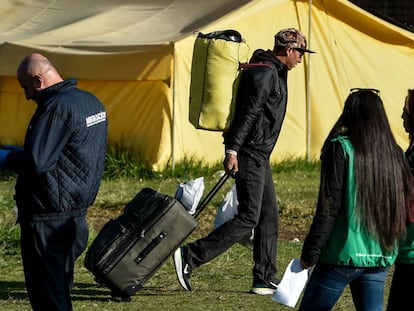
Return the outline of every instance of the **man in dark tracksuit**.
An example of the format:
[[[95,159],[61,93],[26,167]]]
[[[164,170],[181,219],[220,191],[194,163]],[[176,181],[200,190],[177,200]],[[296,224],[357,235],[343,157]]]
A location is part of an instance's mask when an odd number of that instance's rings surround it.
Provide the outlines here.
[[[48,59],[41,55],[33,53],[24,58],[18,69],[18,79],[25,92],[26,98],[36,101],[37,107],[28,127],[23,148],[8,146],[0,150],[0,168],[14,171],[18,175],[15,188],[15,198],[18,210],[18,219],[21,229],[21,249],[26,286],[32,308],[36,311],[54,310],[61,311],[72,310],[70,294],[73,283],[75,261],[84,250],[87,244],[89,231],[86,222],[87,209],[94,201],[99,188],[104,168],[107,138],[107,123],[105,109],[98,99],[93,95],[76,87],[76,79],[63,80]]]
[[[287,102],[287,72],[301,62],[304,52],[313,52],[306,49],[306,38],[301,32],[293,28],[288,28],[282,30],[275,35],[275,43],[273,51],[256,50],[250,62],[267,64],[269,66],[255,66],[243,71],[238,89],[235,117],[228,131],[224,133],[225,157],[223,164],[226,172],[234,171],[239,205],[237,215],[232,219],[216,229],[207,236],[178,249],[174,254],[174,260],[177,276],[181,286],[186,290],[191,290],[190,277],[193,269],[211,260],[221,254],[234,244],[238,242],[254,228],[254,236],[253,259],[254,259],[252,293],[256,294],[267,295],[273,294],[277,287],[278,282],[276,278],[276,263],[278,228],[278,222],[279,216],[274,184],[269,159],[278,138],[285,115]]]

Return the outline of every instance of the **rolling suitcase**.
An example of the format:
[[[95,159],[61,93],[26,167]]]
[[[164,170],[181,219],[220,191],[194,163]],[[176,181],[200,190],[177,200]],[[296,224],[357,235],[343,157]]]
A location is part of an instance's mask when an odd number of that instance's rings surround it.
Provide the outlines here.
[[[123,301],[128,301],[132,295],[142,287],[146,281],[150,278],[196,228],[197,224],[196,218],[207,205],[228,178],[230,174],[224,174],[212,189],[199,204],[194,215],[190,215],[184,206],[173,197],[158,192],[150,188],[144,188],[126,205],[122,214],[106,223],[90,246],[85,257],[84,265],[94,276],[97,282],[106,286],[111,290],[113,297],[120,297]]]

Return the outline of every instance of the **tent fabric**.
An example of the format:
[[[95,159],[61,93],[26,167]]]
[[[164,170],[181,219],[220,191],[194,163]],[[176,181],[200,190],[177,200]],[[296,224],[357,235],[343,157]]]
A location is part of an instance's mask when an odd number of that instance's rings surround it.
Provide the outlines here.
[[[394,133],[399,144],[405,149],[407,142],[407,135],[402,126],[401,114],[405,96],[408,88],[414,88],[411,71],[414,65],[414,34],[386,22],[364,11],[347,1],[314,1],[311,8],[311,29],[309,29],[309,1],[254,1],[220,21],[209,26],[204,32],[219,29],[234,28],[243,34],[252,51],[256,48],[273,48],[273,36],[279,29],[291,26],[299,28],[307,35],[310,47],[316,54],[306,54],[302,63],[289,73],[288,84],[289,93],[287,113],[276,148],[270,160],[277,162],[290,157],[304,157],[309,153],[312,158],[319,158],[320,149],[327,134],[342,111],[343,105],[351,87],[367,87],[379,89]],[[222,160],[224,150],[221,135],[198,131],[196,141],[202,142],[187,147],[186,153],[209,155],[210,159]],[[310,107],[308,111],[306,94],[309,90]],[[308,130],[310,137],[310,145],[307,151]],[[185,87],[176,93],[182,94],[186,91]],[[211,143],[202,145],[206,140]],[[185,44],[184,39],[178,44]],[[194,41],[192,37],[188,45]]]
[[[165,66],[164,57],[172,55],[169,45],[189,35],[193,30],[203,26],[249,1],[247,0],[219,0],[199,1],[196,6],[192,0],[103,0],[95,1],[73,0],[22,0],[18,1],[0,0],[1,7],[0,14],[0,54],[2,61],[0,75],[15,75],[16,65],[26,54],[34,50],[42,51],[54,61],[64,76],[73,75],[80,79],[116,80],[147,79],[145,73],[151,75],[150,79],[158,78],[164,79],[170,75],[170,65]],[[129,66],[123,65],[129,63],[135,65]]]
[[[108,111],[110,143],[126,147],[137,153],[148,166],[156,170],[186,158],[198,159],[210,164],[222,161],[224,154],[221,133],[195,129],[190,123],[188,117],[190,74],[195,31],[208,32],[227,29],[237,30],[243,35],[252,52],[257,48],[272,49],[273,36],[281,28],[296,27],[307,35],[309,45],[317,54],[306,54],[301,64],[289,73],[288,86],[289,92],[287,115],[277,144],[271,160],[275,162],[291,157],[302,157],[309,154],[316,159],[324,139],[341,112],[350,88],[357,87],[379,88],[393,130],[400,145],[405,149],[408,138],[402,127],[401,112],[407,89],[414,87],[410,68],[414,68],[414,34],[377,18],[345,0],[272,0],[234,1],[218,0],[203,1],[175,0],[122,1],[102,0],[97,2],[78,0],[22,0],[18,2],[1,0],[2,8],[0,16],[0,144],[21,144],[28,121],[35,107],[34,103],[27,102],[15,78],[16,66],[25,55],[34,51],[43,53],[53,61],[64,77],[77,77],[80,87],[91,91],[100,98]]]
[[[170,134],[171,130],[171,105],[171,96],[169,87],[163,81],[89,81],[83,80],[78,82],[79,87],[90,91],[98,97],[105,105],[108,117],[108,138],[113,148],[117,150],[122,149],[132,150],[144,165],[150,167],[160,159],[168,159],[171,142]],[[0,78],[0,141],[4,144],[22,145],[27,125],[36,107],[34,102],[25,100],[24,96],[15,78]],[[13,102],[18,97],[19,101],[11,105],[7,104]]]

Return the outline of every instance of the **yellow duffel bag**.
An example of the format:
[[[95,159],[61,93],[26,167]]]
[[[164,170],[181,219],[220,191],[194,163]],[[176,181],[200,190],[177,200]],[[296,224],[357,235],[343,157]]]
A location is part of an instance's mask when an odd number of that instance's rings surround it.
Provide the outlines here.
[[[217,31],[206,34],[199,33],[194,44],[193,56],[191,70],[190,96],[189,109],[189,118],[190,122],[195,128],[214,131],[225,131],[229,128],[234,112],[234,97],[236,94],[239,69],[239,63],[246,63],[248,59],[249,47],[238,32],[234,30],[226,30],[224,31]]]

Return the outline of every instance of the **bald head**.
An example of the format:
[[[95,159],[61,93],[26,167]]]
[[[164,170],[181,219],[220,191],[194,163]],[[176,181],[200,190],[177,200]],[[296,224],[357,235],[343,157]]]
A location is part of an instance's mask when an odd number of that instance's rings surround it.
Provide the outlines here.
[[[42,90],[55,84],[63,81],[60,75],[56,69],[48,59],[44,56],[38,53],[32,53],[25,57],[19,65],[17,71],[17,77],[19,82],[21,86],[25,91],[26,99],[30,99],[35,100],[36,96],[35,95],[36,91]]]

